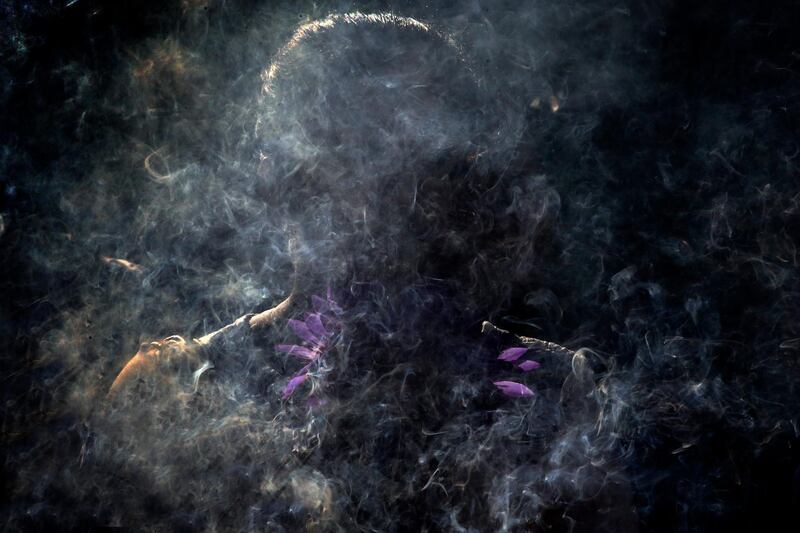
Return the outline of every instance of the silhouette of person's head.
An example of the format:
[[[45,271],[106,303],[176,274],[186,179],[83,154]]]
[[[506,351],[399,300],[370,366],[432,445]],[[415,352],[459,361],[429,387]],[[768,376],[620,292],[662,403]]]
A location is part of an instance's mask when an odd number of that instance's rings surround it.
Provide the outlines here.
[[[389,15],[335,15],[299,27],[264,73],[264,113],[260,120],[264,160],[261,190],[274,211],[292,221],[309,251],[304,261],[314,264],[311,270],[349,281],[390,277],[401,283],[429,276],[442,276],[441,268],[433,266],[430,259],[445,253],[451,262],[465,250],[463,228],[474,224],[474,203],[478,187],[472,163],[481,151],[481,134],[487,130],[478,84],[455,44],[449,38],[417,20]]]

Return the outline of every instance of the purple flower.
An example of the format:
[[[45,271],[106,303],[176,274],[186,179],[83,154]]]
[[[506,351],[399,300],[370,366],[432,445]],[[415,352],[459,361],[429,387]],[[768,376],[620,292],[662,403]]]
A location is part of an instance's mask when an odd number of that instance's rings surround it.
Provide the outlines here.
[[[323,313],[330,312],[337,315],[341,314],[343,310],[333,298],[333,291],[328,287],[326,299],[316,295],[312,295],[311,298],[312,305],[317,313]]]
[[[325,312],[342,313],[341,309],[336,302],[332,300],[330,290],[327,299],[312,295],[312,303],[316,312],[307,314],[304,320],[289,319],[288,323],[293,332],[300,338],[303,344],[276,344],[276,350],[294,356],[308,363],[287,383],[283,393],[284,399],[290,397],[297,387],[307,380],[312,365],[320,360],[330,346],[337,330],[341,327],[339,321],[326,315]]]
[[[524,353],[528,351],[528,348],[522,347],[514,347],[504,350],[498,357],[499,361],[500,360],[511,362],[515,361],[521,357]]]
[[[506,395],[512,397],[526,397],[535,395],[533,391],[523,384],[511,381],[498,381],[493,383]],[[498,357],[499,360],[513,363],[520,359],[525,353],[529,351],[529,347],[511,347],[502,351]],[[528,372],[537,369],[541,366],[539,362],[534,360],[526,360],[516,364],[517,368],[524,372]]]
[[[498,381],[493,383],[504,395],[511,397],[529,397],[534,395],[534,392],[523,384],[511,381]]]
[[[294,319],[290,319],[288,323],[290,327],[298,337],[299,337],[304,341],[312,345],[317,345],[321,343],[324,336],[321,338],[311,332],[311,328],[307,322]]]
[[[540,363],[534,360],[529,360],[519,363],[518,368],[524,372],[526,372],[537,369],[541,366]]]
[[[297,387],[307,380],[309,376],[307,372],[298,375],[292,378],[287,384],[284,388],[283,393],[283,398],[288,399],[292,394]]]
[[[302,359],[313,361],[319,356],[319,353],[310,348],[308,348],[303,346],[295,345],[280,344],[275,347],[278,351],[284,352]]]
[[[309,314],[305,322],[307,328],[310,333],[320,339],[323,339],[330,336],[331,334],[325,327],[322,321],[322,317],[320,313]]]

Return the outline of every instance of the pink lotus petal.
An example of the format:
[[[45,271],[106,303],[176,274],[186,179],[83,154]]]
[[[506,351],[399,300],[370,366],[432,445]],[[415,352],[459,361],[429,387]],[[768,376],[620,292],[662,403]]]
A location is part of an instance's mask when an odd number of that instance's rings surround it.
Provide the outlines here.
[[[534,360],[528,360],[518,364],[518,368],[525,372],[537,369],[541,366],[539,362]]]
[[[296,388],[308,379],[308,374],[301,374],[291,379],[284,388],[283,393],[283,398],[286,399],[294,392]]]
[[[504,395],[511,397],[529,397],[534,395],[533,391],[524,385],[520,383],[509,381],[499,381],[492,384],[496,385]]]
[[[521,357],[524,353],[528,351],[528,348],[522,347],[512,347],[514,348],[509,348],[503,351],[498,357],[499,361],[500,360],[511,362],[515,361]]]
[[[279,344],[275,346],[276,350],[307,360],[315,360],[319,356],[319,352],[303,346],[295,345]]]
[[[290,327],[294,332],[297,335],[303,340],[312,344],[321,344],[322,340],[312,333],[306,323],[295,319],[290,319],[288,322]]]
[[[328,332],[323,324],[320,314],[316,313],[310,315],[306,318],[305,323],[310,332],[315,335],[321,339],[323,339],[330,336],[330,332]]]

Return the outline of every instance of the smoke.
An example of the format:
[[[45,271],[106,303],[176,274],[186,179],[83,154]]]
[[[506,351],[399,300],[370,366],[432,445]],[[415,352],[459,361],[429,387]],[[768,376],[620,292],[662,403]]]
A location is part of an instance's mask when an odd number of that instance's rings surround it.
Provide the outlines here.
[[[381,531],[705,531],[781,524],[800,497],[798,445],[798,233],[796,36],[791,24],[797,7],[606,1],[333,3],[184,0],[146,7],[80,0],[58,4],[15,1],[2,6],[0,176],[0,243],[2,247],[3,523],[8,530],[131,528],[150,530]],[[496,356],[530,336],[564,346],[525,352],[542,366],[528,373]],[[301,344],[303,320],[316,308],[321,314],[312,364],[275,346]],[[249,327],[248,318],[291,295],[289,312],[267,327]],[[506,398],[492,383],[518,381],[533,389],[534,397]],[[112,384],[134,354],[129,377]],[[304,376],[290,396],[284,388],[296,376]],[[481,328],[486,319],[509,331]],[[232,323],[206,343],[197,340]]]

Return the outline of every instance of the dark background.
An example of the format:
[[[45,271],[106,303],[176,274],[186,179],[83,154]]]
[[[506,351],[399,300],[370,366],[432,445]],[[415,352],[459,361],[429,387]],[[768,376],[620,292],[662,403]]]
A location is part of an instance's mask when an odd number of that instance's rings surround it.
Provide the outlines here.
[[[800,501],[799,371],[800,303],[797,246],[800,241],[800,39],[800,3],[787,1],[561,2],[476,2],[359,3],[360,11],[386,9],[461,30],[467,52],[475,54],[479,77],[489,80],[509,115],[518,116],[520,137],[516,153],[521,165],[553,178],[561,198],[565,266],[547,274],[547,286],[562,302],[563,315],[557,321],[519,296],[507,316],[540,319],[549,339],[577,341],[614,355],[615,368],[626,377],[634,401],[621,439],[630,446],[625,468],[633,484],[636,510],[642,531],[794,530]],[[136,213],[147,187],[141,184],[143,158],[165,137],[184,147],[177,165],[197,164],[221,172],[220,157],[236,158],[238,144],[213,135],[236,117],[219,99],[245,99],[258,90],[258,71],[302,18],[354,9],[347,3],[216,1],[129,2],[125,1],[26,2],[10,0],[0,6],[0,352],[2,368],[2,517],[11,529],[47,527],[52,518],[41,518],[41,505],[59,507],[69,530],[103,526],[102,515],[77,510],[84,502],[48,486],[47,475],[30,484],[28,463],[47,461],[60,449],[81,450],[79,415],[60,410],[81,366],[52,356],[63,348],[50,331],[75,331],[70,312],[90,305],[93,284],[84,273],[102,256],[121,248],[112,234]],[[215,305],[202,299],[186,311],[188,289],[179,287],[160,327],[142,319],[143,331],[166,334]],[[155,62],[148,89],[137,87],[134,73],[151,43],[180,43],[184,56]],[[232,255],[224,229],[202,232],[203,266],[216,271]],[[527,106],[533,97],[547,99],[558,94],[562,105],[557,113],[539,113]],[[119,337],[106,341],[122,353],[135,353],[136,340]],[[532,69],[518,68],[530,49],[546,57]],[[185,218],[216,217],[213,206],[199,204]],[[143,241],[163,251],[176,244],[153,237]],[[706,391],[694,397],[686,390],[688,383],[702,383]],[[107,383],[114,366],[106,362],[100,377]],[[268,295],[261,295],[241,303],[243,311]],[[104,222],[101,205],[115,213]],[[147,258],[144,248],[127,257]]]

